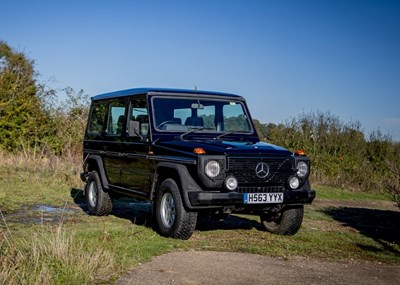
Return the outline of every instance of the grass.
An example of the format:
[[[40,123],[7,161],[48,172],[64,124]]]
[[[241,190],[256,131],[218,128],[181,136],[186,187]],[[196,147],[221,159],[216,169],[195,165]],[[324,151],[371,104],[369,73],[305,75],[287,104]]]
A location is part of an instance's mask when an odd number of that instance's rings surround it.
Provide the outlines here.
[[[78,174],[80,170],[77,166],[80,163],[73,161],[62,161],[56,157],[36,159],[27,158],[22,155],[17,156],[5,155],[0,152],[0,209],[4,211],[13,211],[26,205],[30,205],[40,203],[44,204],[61,205],[65,202],[69,195],[71,187],[82,187],[82,183],[79,178]]]
[[[61,162],[53,168],[50,162],[43,161],[40,168],[37,164],[27,165],[22,161],[7,160],[0,167],[0,209],[5,218],[0,220],[0,284],[78,284],[111,283],[131,267],[149,260],[154,256],[177,250],[203,250],[253,253],[288,258],[296,256],[343,261],[353,260],[400,264],[400,241],[386,232],[393,229],[399,217],[398,212],[344,207],[306,206],[305,217],[301,230],[294,236],[278,236],[263,232],[256,216],[231,216],[224,222],[216,222],[196,231],[188,242],[160,237],[152,228],[152,220],[149,209],[131,206],[128,200],[120,201],[112,215],[105,217],[89,217],[79,206],[81,192],[72,189],[83,189],[77,177],[77,169]],[[43,213],[30,210],[32,205],[50,205],[62,207],[65,205],[76,210],[65,217],[65,223],[36,224],[10,219],[11,215],[24,209],[32,216],[40,217]],[[317,199],[339,201],[384,201],[390,199],[384,195],[356,192],[317,186]],[[347,219],[352,215],[356,220]],[[58,212],[54,215],[66,215]],[[388,223],[381,222],[380,217]]]
[[[321,199],[326,199],[344,201],[344,200],[371,201],[387,201],[391,199],[389,194],[362,192],[349,191],[345,189],[336,188],[324,186],[318,186],[314,188],[317,190],[317,197]]]
[[[29,231],[18,238],[8,238],[7,246],[3,245],[4,251],[1,257],[0,279],[0,283],[6,284],[89,284],[103,280],[106,281],[111,278],[115,268],[114,254],[106,249],[99,249],[92,251],[85,250],[83,242],[78,241],[75,234],[67,232],[65,228],[59,227],[53,229],[44,227],[36,231]]]

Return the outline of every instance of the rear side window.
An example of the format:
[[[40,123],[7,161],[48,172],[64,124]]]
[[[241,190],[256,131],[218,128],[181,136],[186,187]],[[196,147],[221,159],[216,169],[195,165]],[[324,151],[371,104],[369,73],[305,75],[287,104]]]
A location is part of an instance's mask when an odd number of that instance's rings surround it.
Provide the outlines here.
[[[110,103],[108,115],[107,134],[112,135],[120,135],[124,131],[125,121],[125,108],[126,110],[125,103],[122,101],[114,101]]]
[[[103,102],[104,103],[93,103],[91,113],[88,129],[89,134],[90,133],[102,133],[103,129],[103,125],[106,114],[107,104]]]

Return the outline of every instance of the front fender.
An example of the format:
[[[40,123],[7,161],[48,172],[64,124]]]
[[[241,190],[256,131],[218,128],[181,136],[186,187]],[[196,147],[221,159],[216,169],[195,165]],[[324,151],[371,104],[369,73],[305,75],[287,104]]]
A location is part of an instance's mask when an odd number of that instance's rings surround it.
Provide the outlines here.
[[[190,174],[186,166],[185,165],[167,162],[162,162],[157,165],[156,172],[157,177],[165,177],[165,172],[169,172],[173,171],[179,179],[180,189],[181,194],[183,201],[185,207],[190,210],[209,209],[210,206],[206,207],[200,206],[194,206],[190,203],[189,194],[191,192],[195,192],[204,191],[194,180]],[[152,197],[155,190],[156,192],[156,186],[154,185],[152,191]],[[154,183],[155,184],[159,183]]]
[[[107,179],[106,173],[104,169],[104,166],[103,161],[101,157],[97,155],[89,155],[86,159],[83,166],[84,171],[81,175],[81,179],[85,182],[89,172],[93,170],[97,170],[100,176],[100,179],[102,183],[103,188],[107,189],[108,191],[109,187],[109,183]]]

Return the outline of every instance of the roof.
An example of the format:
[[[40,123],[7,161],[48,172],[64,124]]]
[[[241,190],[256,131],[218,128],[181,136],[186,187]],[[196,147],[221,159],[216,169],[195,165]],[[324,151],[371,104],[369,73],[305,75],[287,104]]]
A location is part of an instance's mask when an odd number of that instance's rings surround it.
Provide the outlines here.
[[[226,96],[233,97],[242,98],[241,96],[233,94],[218,92],[198,90],[181,89],[165,88],[132,88],[134,89],[129,89],[111,92],[97,95],[92,98],[92,100],[98,100],[114,98],[129,96],[134,95],[145,94],[155,92],[153,93],[184,94],[188,94],[195,95],[193,94],[205,95],[209,95]]]

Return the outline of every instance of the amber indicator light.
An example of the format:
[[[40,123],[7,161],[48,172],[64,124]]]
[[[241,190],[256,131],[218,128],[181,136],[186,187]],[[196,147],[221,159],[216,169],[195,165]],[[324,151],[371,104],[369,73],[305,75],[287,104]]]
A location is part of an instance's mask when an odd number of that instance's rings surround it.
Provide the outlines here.
[[[296,150],[295,153],[296,156],[306,156],[306,154],[304,150]]]
[[[196,148],[192,151],[196,154],[206,154],[205,150],[202,148]]]

